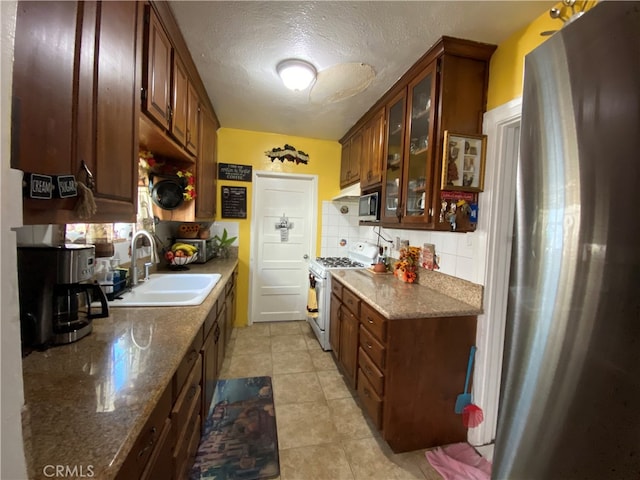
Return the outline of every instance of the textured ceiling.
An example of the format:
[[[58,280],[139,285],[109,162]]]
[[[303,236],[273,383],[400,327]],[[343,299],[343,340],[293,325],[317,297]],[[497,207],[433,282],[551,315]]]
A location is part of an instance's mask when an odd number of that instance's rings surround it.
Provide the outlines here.
[[[222,126],[332,140],[338,140],[443,34],[497,45],[553,6],[555,1],[455,1],[367,2],[195,1],[169,1]],[[311,62],[320,73],[317,85],[302,92],[291,92],[283,86],[276,73],[276,63],[287,58],[299,58]],[[348,75],[354,69],[340,64],[369,64],[376,75],[363,92],[349,96],[349,89],[360,81]],[[335,87],[335,96],[330,90]]]

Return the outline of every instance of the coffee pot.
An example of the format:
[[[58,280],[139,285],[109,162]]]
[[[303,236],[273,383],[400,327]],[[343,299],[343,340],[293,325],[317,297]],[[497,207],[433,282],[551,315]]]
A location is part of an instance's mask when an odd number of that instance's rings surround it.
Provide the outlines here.
[[[62,245],[31,245],[18,247],[18,271],[22,341],[23,353],[27,353],[33,348],[46,348],[51,345],[67,344],[78,340],[92,332],[92,319],[109,316],[109,310],[106,296],[98,284],[91,283],[95,268],[95,249],[93,245],[60,244]],[[92,306],[99,301],[100,307]]]

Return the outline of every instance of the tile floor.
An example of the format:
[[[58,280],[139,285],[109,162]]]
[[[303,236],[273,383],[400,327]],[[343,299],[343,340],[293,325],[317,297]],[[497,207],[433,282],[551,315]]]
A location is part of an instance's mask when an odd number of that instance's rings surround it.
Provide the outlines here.
[[[272,376],[281,470],[280,480],[384,480],[399,479],[442,480],[441,476],[428,464],[423,450],[399,454],[393,453],[362,413],[352,392],[346,385],[333,359],[331,352],[324,352],[306,322],[275,322],[234,329],[221,372],[221,378],[256,376]]]

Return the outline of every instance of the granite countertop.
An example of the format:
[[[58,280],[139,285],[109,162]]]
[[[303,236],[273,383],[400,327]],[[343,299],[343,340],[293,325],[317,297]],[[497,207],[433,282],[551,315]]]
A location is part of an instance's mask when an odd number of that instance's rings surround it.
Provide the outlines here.
[[[29,478],[49,478],[57,465],[67,466],[83,476],[105,479],[114,478],[145,423],[209,312],[221,295],[224,299],[224,286],[238,263],[237,259],[215,259],[205,264],[190,264],[190,273],[219,273],[223,276],[201,305],[188,307],[111,308],[109,317],[94,320],[92,334],[72,344],[51,348],[43,352],[33,352],[22,360],[26,407],[23,416],[23,430]]]
[[[441,273],[421,269],[418,278],[418,283],[405,283],[391,274],[377,274],[365,269],[339,269],[331,271],[332,278],[337,279],[389,320],[398,319],[477,315],[483,313],[482,304],[483,286]]]

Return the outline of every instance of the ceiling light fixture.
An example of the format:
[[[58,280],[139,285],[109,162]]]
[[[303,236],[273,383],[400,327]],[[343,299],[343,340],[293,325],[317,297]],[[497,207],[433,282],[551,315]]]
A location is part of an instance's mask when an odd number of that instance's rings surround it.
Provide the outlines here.
[[[306,90],[315,80],[317,74],[315,67],[306,61],[295,59],[289,59],[281,62],[277,65],[276,69],[284,84],[288,89],[296,91]]]

